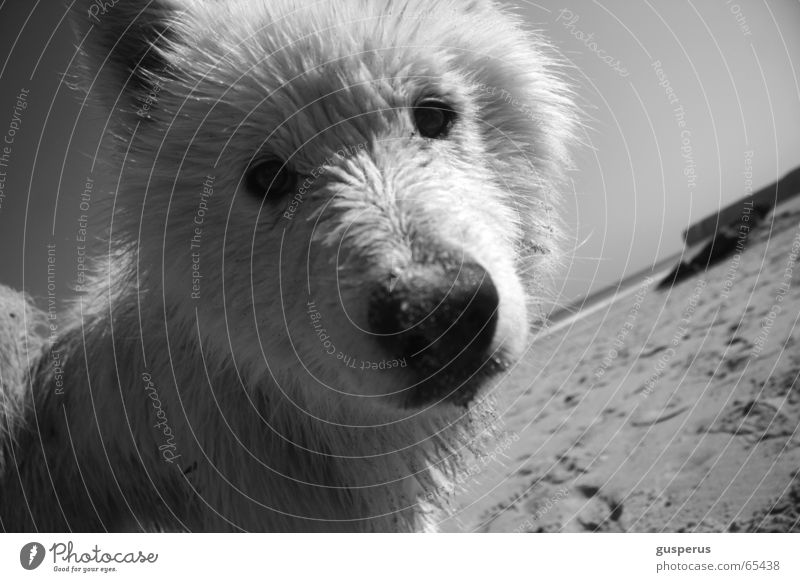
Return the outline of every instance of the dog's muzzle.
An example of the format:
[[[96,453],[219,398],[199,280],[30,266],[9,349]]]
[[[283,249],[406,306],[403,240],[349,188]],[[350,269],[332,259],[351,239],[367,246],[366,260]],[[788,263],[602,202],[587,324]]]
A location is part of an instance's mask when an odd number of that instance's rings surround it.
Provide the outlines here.
[[[393,358],[405,358],[416,379],[403,395],[407,406],[419,406],[444,400],[461,405],[467,405],[488,376],[502,368],[502,359],[491,352],[498,320],[499,296],[490,274],[478,264],[469,262],[453,265],[432,264],[411,266],[395,279],[379,286],[371,295],[368,312],[370,329],[386,352]]]

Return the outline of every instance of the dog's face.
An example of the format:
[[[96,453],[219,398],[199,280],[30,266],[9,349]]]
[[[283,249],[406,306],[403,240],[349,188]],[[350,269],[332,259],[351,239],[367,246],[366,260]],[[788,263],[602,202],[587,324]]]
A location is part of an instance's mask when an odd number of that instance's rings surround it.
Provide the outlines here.
[[[367,400],[402,409],[467,404],[488,378],[509,367],[525,349],[531,303],[557,252],[554,191],[566,162],[564,147],[572,121],[565,89],[550,73],[547,56],[490,2],[410,0],[323,1],[311,4],[281,0],[216,2],[176,2],[120,2],[103,12],[90,3],[86,44],[89,90],[107,104],[128,135],[114,233],[138,239],[140,266],[191,319],[198,313],[200,334],[213,349],[232,350],[239,364],[255,375],[270,373],[287,391],[303,390],[306,401],[340,399],[360,406]]]

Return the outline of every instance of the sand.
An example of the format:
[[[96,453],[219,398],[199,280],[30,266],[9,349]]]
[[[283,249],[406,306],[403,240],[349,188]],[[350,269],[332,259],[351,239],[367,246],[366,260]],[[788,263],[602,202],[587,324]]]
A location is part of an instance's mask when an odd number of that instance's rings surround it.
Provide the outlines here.
[[[645,532],[800,531],[800,349],[800,263],[800,214],[795,207],[778,211],[752,232],[746,250],[663,292],[644,279],[609,304],[539,335],[523,363],[495,389],[501,416],[500,431],[487,455],[472,461],[462,492],[454,499],[455,514],[439,526],[445,531],[528,532],[630,531]]]

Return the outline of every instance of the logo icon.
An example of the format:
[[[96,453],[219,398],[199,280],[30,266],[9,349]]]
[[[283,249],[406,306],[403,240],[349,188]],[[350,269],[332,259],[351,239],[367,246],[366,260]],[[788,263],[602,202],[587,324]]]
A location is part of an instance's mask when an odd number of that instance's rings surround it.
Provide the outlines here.
[[[27,570],[33,570],[40,566],[45,557],[45,549],[42,544],[35,542],[30,542],[23,546],[20,552],[20,562],[23,568]]]

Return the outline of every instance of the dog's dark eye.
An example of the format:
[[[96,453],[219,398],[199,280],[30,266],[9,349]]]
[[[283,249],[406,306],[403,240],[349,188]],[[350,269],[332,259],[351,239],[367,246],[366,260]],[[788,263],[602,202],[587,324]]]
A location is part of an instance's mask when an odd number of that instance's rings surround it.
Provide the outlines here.
[[[296,184],[296,175],[288,168],[284,162],[277,160],[269,160],[255,164],[247,171],[246,182],[247,188],[255,195],[271,200],[276,200],[292,191]]]
[[[446,136],[454,122],[456,117],[455,111],[447,104],[437,100],[426,100],[415,106],[413,111],[414,119],[417,129],[423,137],[434,139],[440,139]]]

